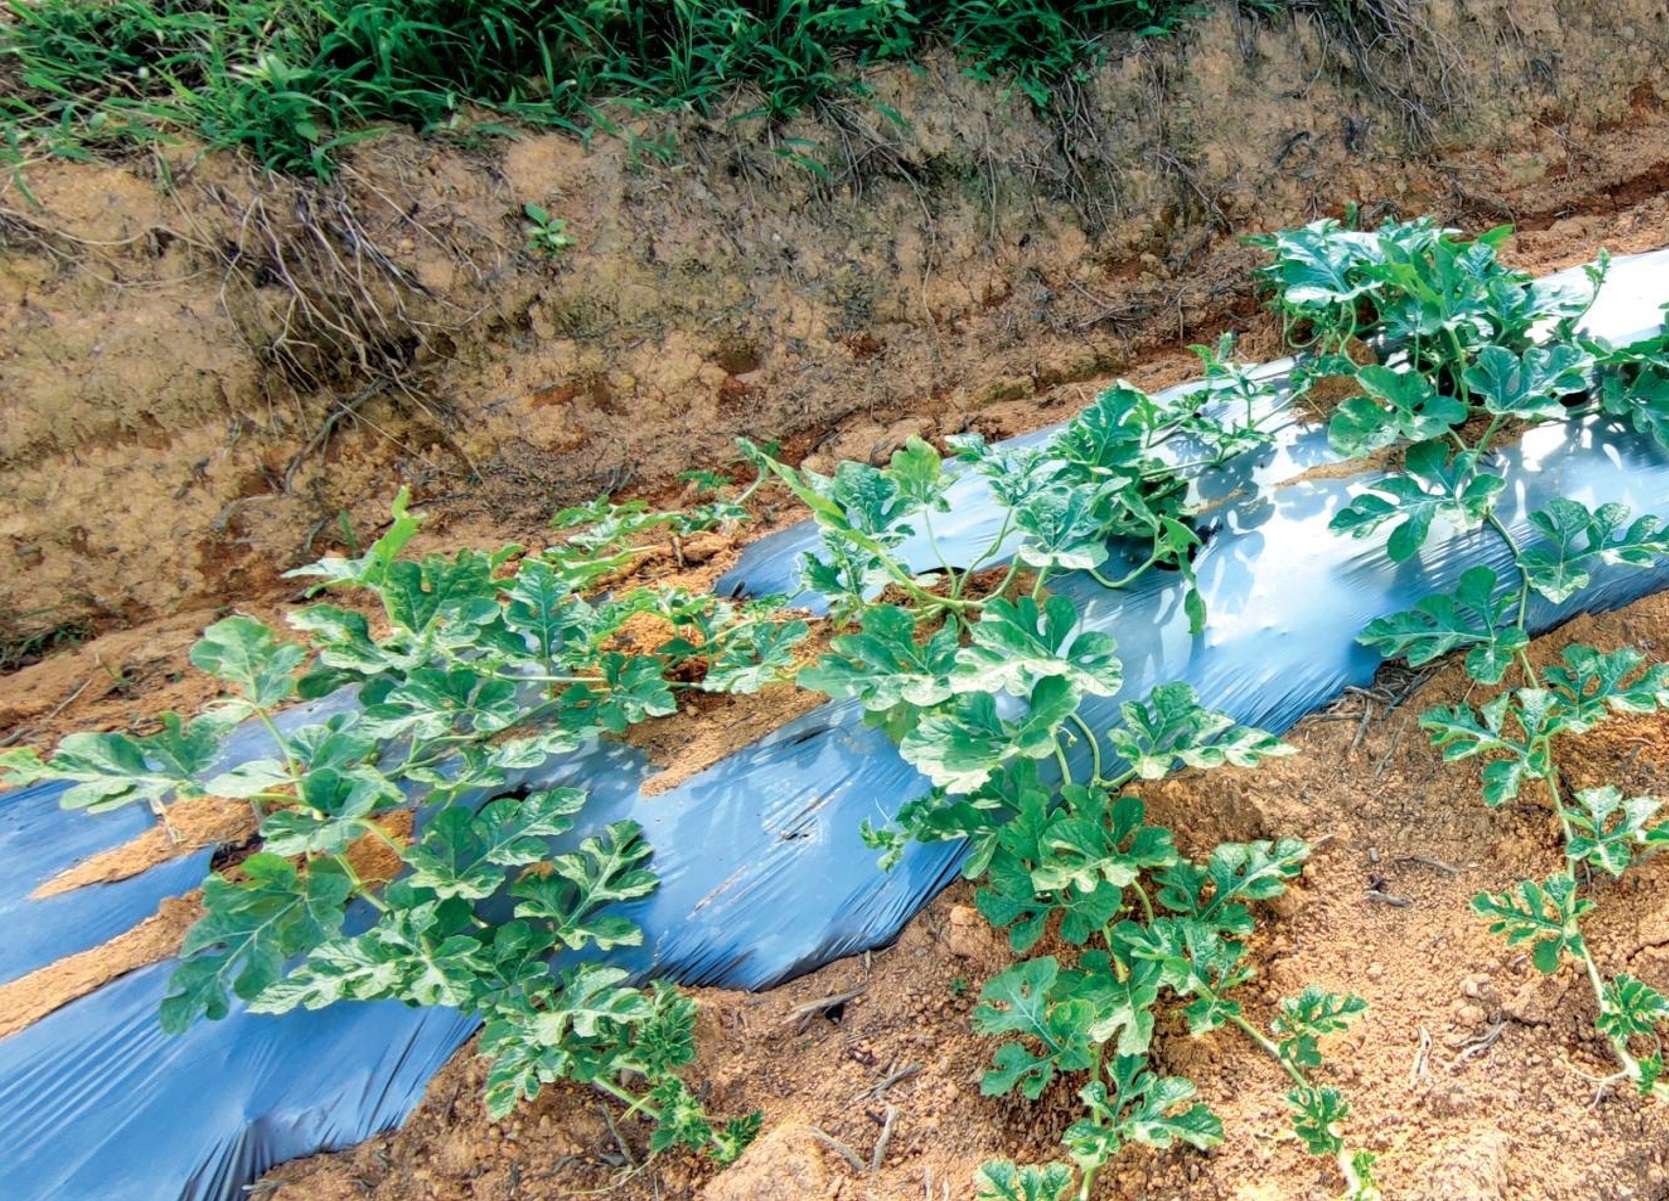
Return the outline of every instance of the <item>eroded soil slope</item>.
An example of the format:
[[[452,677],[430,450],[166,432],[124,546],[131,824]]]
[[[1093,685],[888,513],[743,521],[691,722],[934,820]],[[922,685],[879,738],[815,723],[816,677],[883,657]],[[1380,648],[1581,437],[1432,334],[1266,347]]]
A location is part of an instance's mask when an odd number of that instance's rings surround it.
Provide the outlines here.
[[[781,129],[690,118],[639,120],[630,139],[527,136],[470,149],[394,134],[362,144],[329,189],[257,177],[227,159],[177,145],[121,166],[33,163],[0,187],[0,636],[28,658],[34,634],[104,630],[201,605],[271,594],[284,567],[367,536],[402,483],[441,514],[481,516],[532,537],[553,506],[621,487],[660,491],[679,470],[725,463],[737,434],[781,440],[795,453],[881,454],[911,429],[951,430],[999,405],[1124,370],[1138,356],[1248,322],[1255,309],[1242,233],[1294,224],[1355,201],[1370,219],[1433,212],[1474,225],[1512,217],[1533,226],[1639,201],[1669,173],[1669,121],[1660,110],[1669,37],[1661,5],[1635,0],[1595,7],[1440,1],[1389,7],[1353,41],[1302,15],[1265,23],[1219,13],[1176,42],[1146,44],[1060,95],[1049,112],[960,76],[949,62],[874,76],[877,99],[910,119],[901,129],[870,108],[828,109]],[[526,250],[520,211],[530,201],[566,218],[578,244],[552,262]],[[831,163],[826,179],[795,163],[806,155]]]

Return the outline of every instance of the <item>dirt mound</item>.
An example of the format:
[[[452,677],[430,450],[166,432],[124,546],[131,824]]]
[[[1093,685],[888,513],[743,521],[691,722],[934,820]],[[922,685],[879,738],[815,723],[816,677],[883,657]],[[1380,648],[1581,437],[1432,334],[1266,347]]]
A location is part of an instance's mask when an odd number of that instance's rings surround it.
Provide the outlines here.
[[[400,484],[457,524],[430,532],[454,540],[478,522],[533,539],[553,506],[611,489],[662,490],[680,469],[724,465],[737,435],[782,439],[791,451],[881,454],[910,433],[1002,424],[1004,407],[1021,401],[1039,416],[1154,350],[1257,324],[1241,233],[1287,225],[1357,202],[1367,219],[1432,212],[1472,224],[1502,216],[1539,229],[1643,200],[1669,172],[1669,128],[1657,89],[1669,39],[1658,6],[1631,0],[1598,17],[1541,4],[1386,6],[1387,35],[1349,44],[1303,14],[1258,22],[1219,13],[1182,40],[1149,44],[1060,95],[1050,113],[960,75],[948,61],[873,76],[877,100],[910,118],[901,129],[870,108],[831,109],[778,130],[691,119],[636,120],[628,139],[528,136],[474,150],[392,134],[360,145],[329,189],[261,177],[224,158],[174,146],[122,167],[34,162],[0,189],[0,549],[0,640],[23,646],[47,630],[108,629],[235,597],[282,596],[281,570],[371,535]],[[579,244],[550,261],[527,249],[521,213],[531,201],[566,219]],[[809,156],[830,163],[825,177],[796,164]]]

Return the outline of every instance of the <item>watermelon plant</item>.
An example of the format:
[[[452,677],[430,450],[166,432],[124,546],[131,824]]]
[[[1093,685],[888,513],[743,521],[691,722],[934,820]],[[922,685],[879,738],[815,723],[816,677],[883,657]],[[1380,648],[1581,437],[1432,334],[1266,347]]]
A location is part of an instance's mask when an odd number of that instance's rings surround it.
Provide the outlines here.
[[[328,558],[291,573],[368,604],[312,604],[289,616],[300,642],[238,614],[209,626],[190,657],[224,687],[222,699],[191,720],[165,713],[156,734],[85,733],[66,736],[48,762],[29,749],[0,758],[10,782],[67,781],[64,805],[97,811],[144,801],[166,818],[168,801],[207,794],[247,800],[259,820],[259,850],[205,882],[204,915],[189,931],[160,1016],[167,1031],[227,1015],[235,996],[260,1013],[378,998],[457,1007],[484,1020],[480,1052],[490,1060],[486,1104],[498,1116],[558,1078],[592,1084],[654,1122],[653,1150],[683,1143],[729,1162],[758,1130],[758,1115],[713,1121],[679,1074],[693,1057],[694,1003],[667,984],[639,987],[597,954],[642,941],[642,931],[611,907],[655,890],[650,848],[633,822],[613,822],[557,854],[550,841],[571,832],[586,800],[582,790],[530,785],[552,758],[676,709],[680,691],[752,692],[789,672],[807,625],[770,600],[737,603],[660,587],[595,588],[622,579],[656,539],[734,520],[742,509],[719,500],[673,515],[602,503],[559,513],[560,543],[548,549],[403,556],[420,523],[402,489],[388,531],[356,559]],[[234,728],[251,720],[269,731],[264,754],[230,765],[222,753]],[[281,709],[347,687],[358,695],[352,712],[335,705],[285,722]],[[415,802],[422,814],[415,830],[392,819]]]
[[[1154,1071],[1153,1042],[1160,1016],[1176,1011],[1196,1036],[1228,1026],[1254,1041],[1289,1078],[1294,1133],[1313,1154],[1337,1157],[1351,1197],[1372,1198],[1371,1155],[1346,1150],[1341,1128],[1350,1107],[1338,1090],[1315,1080],[1320,1042],[1364,1009],[1361,999],[1310,988],[1283,1001],[1267,1032],[1247,1018],[1234,992],[1256,975],[1247,955],[1256,903],[1281,895],[1309,854],[1298,839],[1218,846],[1199,863],[1180,854],[1171,831],[1146,824],[1144,803],[1126,789],[1184,768],[1249,767],[1291,748],[1202,705],[1189,685],[1171,682],[1120,706],[1118,722],[1097,730],[1079,713],[1087,698],[1119,695],[1125,682],[1114,637],[1085,627],[1075,603],[1049,586],[1063,572],[1085,573],[1107,588],[1127,587],[1149,571],[1172,570],[1192,631],[1200,633],[1208,617],[1193,576],[1197,498],[1188,478],[1269,442],[1286,403],[1233,358],[1231,344],[1198,349],[1206,366],[1205,388],[1163,401],[1121,382],[1038,446],[994,448],[975,435],[951,440],[962,468],[984,477],[998,513],[988,539],[953,559],[933,531],[953,476],[932,446],[913,439],[883,467],[846,462],[829,478],[743,448],[810,508],[821,540],[802,562],[802,581],[829,599],[835,618],[857,628],[831,638],[829,653],[799,673],[799,684],[855,701],[934,787],[901,809],[890,827],[865,833],[890,862],[906,840],[966,839],[965,877],[979,881],[977,908],[1024,956],[1052,931],[1073,953],[1025,958],[984,985],[972,1017],[975,1031],[1002,1039],[981,1087],[989,1095],[1037,1098],[1058,1077],[1081,1079],[1082,1117],[1063,1134],[1068,1161],[1044,1165],[986,1164],[979,1182],[982,1197],[1089,1197],[1099,1170],[1129,1144],[1214,1146],[1224,1133],[1189,1081]]]
[[[760,477],[747,491],[672,514],[604,500],[557,514],[558,546],[407,557],[419,520],[401,493],[389,531],[359,557],[324,559],[294,573],[365,604],[313,603],[288,617],[299,642],[241,614],[210,626],[192,656],[226,694],[193,720],[167,713],[155,735],[73,734],[50,757],[19,750],[0,760],[11,781],[66,780],[65,804],[98,809],[145,801],[164,817],[172,800],[209,793],[248,800],[259,820],[260,849],[210,879],[162,1012],[168,1030],[226,1015],[235,996],[262,1013],[372,998],[454,1006],[483,1018],[489,1108],[498,1115],[556,1078],[592,1084],[656,1124],[651,1149],[683,1144],[733,1159],[758,1127],[756,1119],[712,1120],[680,1074],[692,1057],[693,1004],[669,985],[636,986],[606,955],[643,937],[616,908],[655,889],[651,850],[633,825],[617,822],[553,854],[583,814],[583,792],[531,784],[551,759],[675,710],[679,689],[748,692],[796,673],[795,650],[809,626],[774,597],[740,603],[628,583],[642,554],[671,539],[742,518],[751,492],[769,480],[805,503],[822,529],[820,549],[804,563],[804,583],[829,598],[836,630],[822,659],[796,672],[801,686],[856,700],[935,788],[870,838],[890,855],[908,838],[970,838],[969,876],[987,879],[980,906],[1026,952],[1058,910],[1078,960],[1028,959],[982,990],[980,1029],[1009,1035],[986,1088],[1035,1096],[1057,1073],[1089,1071],[1085,1115],[1068,1140],[1084,1188],[1125,1142],[1215,1141],[1221,1130],[1199,1106],[1177,1115],[1182,1082],[1154,1075],[1147,1058],[1161,997],[1176,1000],[1197,1032],[1230,1024],[1255,1038],[1293,1079],[1299,1129],[1316,1148],[1336,1152],[1343,1099],[1309,1082],[1315,1041],[1361,1007],[1355,1000],[1305,993],[1263,1035],[1228,994],[1249,977],[1250,905],[1278,894],[1308,853],[1296,840],[1226,846],[1191,864],[1123,786],[1185,765],[1252,764],[1287,748],[1202,707],[1184,685],[1125,703],[1120,729],[1095,731],[1078,713],[1085,698],[1119,693],[1123,674],[1112,637],[1084,628],[1074,603],[1049,586],[1063,572],[1082,572],[1112,589],[1169,569],[1196,633],[1207,617],[1194,580],[1191,475],[1267,442],[1283,406],[1223,345],[1207,352],[1204,392],[1168,402],[1121,383],[1040,446],[1007,449],[959,438],[953,465],[918,438],[881,467],[847,462],[826,478],[747,443]],[[987,541],[953,565],[933,530],[958,470],[985,478],[1002,512]],[[239,764],[222,762],[231,731],[250,721],[268,730],[268,752]],[[358,708],[284,719],[284,707],[354,689]],[[935,563],[924,573],[910,564],[912,539]],[[703,475],[697,486],[719,498],[729,481]],[[417,803],[415,828],[391,818]],[[1037,1044],[1028,1014],[1053,1032]]]
[[[1360,1000],[1312,988],[1284,1001],[1266,1036],[1227,994],[1250,977],[1241,941],[1253,925],[1247,902],[1278,895],[1304,855],[1293,842],[1219,847],[1202,866],[1180,858],[1169,832],[1144,826],[1140,801],[1120,790],[1182,766],[1251,765],[1280,745],[1202,708],[1183,685],[1163,685],[1143,702],[1125,702],[1118,727],[1094,732],[1076,714],[1082,697],[1120,691],[1112,643],[1077,630],[1072,605],[1046,593],[1050,572],[1078,569],[1115,588],[1156,565],[1180,570],[1195,631],[1206,619],[1186,565],[1192,544],[1182,474],[1144,470],[1145,433],[1108,455],[1102,412],[1122,395],[1117,388],[1042,448],[991,459],[977,440],[961,449],[1007,511],[994,546],[1012,551],[1009,569],[979,598],[964,590],[996,548],[925,582],[879,545],[857,543],[814,503],[833,483],[789,478],[822,524],[824,545],[805,575],[866,623],[801,679],[860,701],[937,789],[900,811],[897,829],[870,833],[891,855],[902,838],[968,838],[979,909],[1025,954],[1049,928],[1080,953],[1068,964],[1051,955],[1017,964],[982,989],[974,1028],[1005,1039],[983,1087],[1036,1098],[1059,1074],[1086,1072],[1085,1116],[1065,1133],[1069,1164],[986,1164],[977,1180],[981,1198],[1089,1198],[1096,1172],[1127,1143],[1211,1145],[1222,1133],[1187,1081],[1155,1074],[1145,1056],[1163,1000],[1175,1000],[1194,1034],[1233,1025],[1290,1072],[1295,1133],[1311,1152],[1337,1156],[1348,1198],[1377,1197],[1369,1154],[1345,1148],[1339,1125],[1349,1108],[1336,1090],[1311,1082],[1321,1039],[1362,1009]],[[1426,219],[1363,233],[1328,221],[1259,241],[1275,254],[1264,274],[1290,346],[1304,353],[1293,376],[1295,396],[1323,377],[1355,384],[1328,421],[1329,444],[1346,459],[1401,448],[1401,464],[1358,492],[1331,525],[1358,538],[1385,534],[1393,563],[1417,557],[1439,522],[1452,530],[1486,525],[1507,541],[1518,579],[1503,583],[1487,565],[1466,571],[1455,589],[1371,624],[1363,641],[1418,664],[1460,650],[1474,679],[1493,686],[1516,667],[1527,685],[1482,707],[1432,711],[1422,722],[1449,759],[1486,756],[1485,799],[1499,805],[1531,780],[1544,783],[1564,837],[1567,865],[1547,880],[1476,898],[1474,908],[1549,973],[1567,956],[1583,963],[1624,1078],[1652,1090],[1662,1069],[1658,1027],[1669,1006],[1655,989],[1626,975],[1606,981],[1589,954],[1577,923],[1594,905],[1578,885],[1595,868],[1614,876],[1669,836],[1657,820],[1658,802],[1606,788],[1561,792],[1552,744],[1618,712],[1649,712],[1669,700],[1666,671],[1634,652],[1571,648],[1562,665],[1537,671],[1526,654],[1530,597],[1565,602],[1603,565],[1648,565],[1669,550],[1659,519],[1560,497],[1529,517],[1534,542],[1516,536],[1494,511],[1506,483],[1490,456],[1502,440],[1538,423],[1592,417],[1623,421],[1663,442],[1669,375],[1663,338],[1614,349],[1577,332],[1609,265],[1603,253],[1581,283],[1539,282],[1499,262],[1505,227],[1468,242]],[[1083,542],[1047,541],[1066,521],[1034,528],[1032,454],[1069,490],[1043,512],[1107,516]],[[1206,374],[1225,394],[1248,393],[1247,415],[1270,408],[1251,378],[1210,355]],[[1124,580],[1101,575],[1109,536],[1152,548]],[[1229,431],[1189,433],[1226,454],[1257,443],[1256,422]],[[1015,624],[1078,667],[1028,665]],[[913,621],[865,605],[881,587],[896,592]],[[1067,751],[1075,743],[1088,750],[1088,781],[1077,783]],[[866,682],[880,664],[896,668],[897,691]],[[997,690],[1026,700],[1006,714],[984,698]],[[1087,443],[1101,456],[1080,476],[1074,451]],[[1020,605],[1004,598],[1021,581]]]
[[[1540,800],[1555,819],[1563,854],[1548,876],[1473,897],[1472,907],[1509,946],[1527,946],[1533,967],[1549,976],[1574,961],[1593,990],[1597,1027],[1613,1049],[1618,1069],[1599,1089],[1623,1082],[1664,1097],[1662,1039],[1669,1003],[1657,989],[1625,973],[1606,975],[1581,930],[1611,880],[1669,841],[1658,798],[1628,796],[1614,785],[1572,789],[1559,770],[1559,748],[1618,714],[1651,714],[1669,705],[1669,665],[1650,663],[1638,649],[1571,645],[1553,664],[1539,665],[1528,655],[1531,601],[1561,604],[1580,594],[1603,568],[1646,568],[1669,554],[1669,531],[1659,516],[1560,496],[1527,515],[1528,530],[1512,530],[1496,512],[1506,486],[1491,457],[1503,437],[1540,424],[1585,419],[1623,424],[1669,448],[1669,334],[1618,347],[1581,334],[1577,325],[1608,265],[1604,255],[1588,271],[1590,287],[1570,290],[1539,283],[1502,265],[1495,254],[1506,228],[1467,243],[1425,221],[1362,234],[1325,221],[1266,241],[1278,257],[1266,273],[1285,323],[1334,356],[1353,338],[1377,339],[1390,353],[1386,363],[1349,368],[1360,394],[1343,402],[1328,424],[1333,448],[1352,457],[1395,444],[1403,447],[1403,465],[1368,484],[1332,522],[1332,529],[1361,538],[1388,530],[1387,554],[1398,563],[1418,557],[1435,524],[1486,528],[1501,540],[1512,564],[1505,576],[1486,564],[1467,569],[1454,588],[1366,626],[1362,642],[1417,666],[1453,652],[1475,685],[1498,690],[1488,701],[1434,707],[1419,722],[1446,761],[1479,760],[1482,799],[1493,808],[1518,799]]]

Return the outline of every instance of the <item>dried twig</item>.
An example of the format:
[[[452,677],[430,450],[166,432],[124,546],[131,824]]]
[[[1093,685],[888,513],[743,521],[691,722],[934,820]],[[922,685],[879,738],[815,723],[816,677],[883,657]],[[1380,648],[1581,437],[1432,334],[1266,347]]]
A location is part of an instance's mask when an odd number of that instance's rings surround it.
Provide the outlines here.
[[[1498,1041],[1505,1027],[1505,1019],[1495,1021],[1493,1026],[1482,1035],[1465,1043],[1453,1062],[1457,1065],[1485,1052]]]
[[[899,1113],[897,1106],[889,1104],[886,1109],[885,1119],[873,1151],[870,1166],[870,1173],[875,1174],[879,1172],[884,1160],[885,1154],[893,1134]]]
[[[1397,726],[1393,733],[1391,743],[1376,769],[1374,779],[1376,784],[1380,783],[1396,756],[1406,725],[1406,721]]]
[[[1414,1060],[1409,1077],[1409,1084],[1412,1088],[1419,1080],[1427,1074],[1430,1053],[1432,1045],[1432,1035],[1426,1027],[1419,1026],[1419,1041]]]
[[[598,1110],[602,1115],[622,1154],[625,1164],[636,1172],[638,1165],[629,1146],[619,1131],[607,1106],[598,1106]]]
[[[918,1074],[921,1070],[921,1064],[908,1064],[887,1076],[872,1086],[861,1090],[853,1096],[854,1102],[866,1098],[878,1100],[893,1086]]]
[[[849,1164],[855,1172],[861,1175],[866,1173],[866,1166],[859,1156],[845,1143],[816,1126],[812,1126],[808,1128],[812,1135],[841,1155]]]
[[[38,719],[34,726],[17,728],[0,738],[0,747],[4,747],[26,738],[32,738],[38,733],[40,725],[50,721],[61,713],[78,698],[82,695],[92,682],[93,677],[88,677],[67,696],[52,709]]]
[[[782,1020],[784,1024],[805,1022],[809,1018],[823,1014],[830,1010],[847,1003],[864,994],[867,990],[867,985],[862,985],[842,993],[833,994],[802,1004],[789,1011]]]
[[[1426,866],[1452,876],[1460,874],[1462,869],[1437,858],[1423,855],[1406,855],[1397,857],[1395,863],[1411,863]]]

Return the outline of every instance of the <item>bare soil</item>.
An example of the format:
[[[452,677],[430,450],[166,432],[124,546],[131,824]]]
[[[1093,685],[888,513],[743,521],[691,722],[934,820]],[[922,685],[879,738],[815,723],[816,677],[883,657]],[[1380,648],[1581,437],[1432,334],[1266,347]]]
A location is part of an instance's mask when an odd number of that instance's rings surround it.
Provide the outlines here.
[[[900,131],[867,110],[834,110],[775,132],[690,118],[636,124],[637,142],[532,136],[472,151],[394,134],[358,146],[339,184],[325,190],[272,180],[185,146],[120,166],[38,163],[0,192],[0,614],[0,664],[41,659],[0,677],[0,744],[43,743],[74,729],[144,727],[163,709],[193,710],[211,691],[185,660],[198,629],[233,607],[272,619],[300,598],[282,570],[373,537],[402,483],[434,517],[421,546],[539,544],[553,508],[609,490],[676,501],[679,470],[723,467],[736,435],[775,439],[812,466],[882,457],[912,434],[1009,436],[1067,417],[1118,374],[1155,389],[1191,373],[1186,344],[1236,329],[1251,358],[1275,353],[1240,238],[1358,205],[1370,220],[1431,212],[1469,229],[1516,221],[1509,257],[1538,272],[1669,243],[1668,22],[1647,0],[1591,6],[1435,0],[1400,39],[1351,47],[1303,17],[1267,26],[1215,15],[1193,37],[1114,61],[1044,117],[939,65],[874,78],[879,97],[912,120]],[[1308,981],[1365,995],[1371,1017],[1332,1050],[1356,1139],[1379,1153],[1388,1198],[1623,1198],[1669,1197],[1669,1120],[1660,1108],[1592,1091],[1607,1066],[1580,980],[1543,980],[1467,914],[1469,896],[1552,868],[1557,842],[1535,809],[1484,810],[1473,773],[1441,765],[1413,724],[1420,709],[1460,695],[1452,668],[1415,690],[1350,696],[1293,735],[1301,754],[1265,770],[1170,781],[1143,794],[1186,846],[1295,833],[1320,849],[1260,945],[1252,1014]],[[478,1061],[459,1055],[406,1127],[354,1150],[282,1167],[259,1186],[283,1201],[416,1198],[956,1198],[986,1157],[1049,1158],[1074,1102],[1062,1086],[1034,1105],[978,1095],[990,1047],[967,1027],[978,986],[1009,960],[959,885],[928,907],[893,947],[757,997],[703,990],[698,1077],[717,1111],[765,1111],[761,1142],[725,1174],[674,1156],[645,1165],[643,1130],[611,1127],[592,1094],[556,1088],[501,1125],[485,1120]],[[1282,1136],[1281,1087],[1269,1063],[1226,1035],[1198,1041],[1169,1030],[1159,1058],[1197,1081],[1230,1133],[1216,1153],[1131,1154],[1105,1174],[1097,1196],[1269,1200],[1335,1196],[1339,1180]],[[1603,898],[1592,936],[1600,960],[1669,990],[1667,869],[1657,861]],[[190,911],[179,905],[87,958],[51,966],[0,1010],[29,1014],[170,951]],[[688,773],[789,715],[775,696],[758,705],[701,707],[635,736],[671,770]],[[1669,730],[1642,720],[1611,728],[1576,769],[1639,791],[1663,791]],[[1544,638],[1669,646],[1669,603],[1655,599]],[[518,214],[531,200],[566,218],[581,244],[553,263],[526,252]],[[779,155],[801,137],[829,148],[838,169],[824,182]],[[129,870],[169,848],[145,844],[87,868],[87,880]],[[735,554],[724,544],[696,564],[660,565],[701,585]],[[681,158],[669,166],[645,148],[670,133]],[[801,1007],[861,987],[821,1017]],[[794,517],[784,508],[760,513],[759,533]]]

